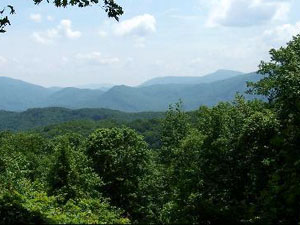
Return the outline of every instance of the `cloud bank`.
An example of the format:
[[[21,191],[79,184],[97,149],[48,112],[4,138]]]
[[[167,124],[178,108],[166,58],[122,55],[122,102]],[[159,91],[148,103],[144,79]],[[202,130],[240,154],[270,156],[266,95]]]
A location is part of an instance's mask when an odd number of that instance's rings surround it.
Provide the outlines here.
[[[48,44],[53,42],[54,40],[59,38],[60,37],[65,37],[69,39],[75,39],[80,38],[82,34],[81,33],[80,31],[74,31],[72,28],[72,24],[71,20],[63,19],[65,20],[61,20],[60,24],[55,28],[49,29],[45,31],[41,32],[33,32],[32,36],[36,42],[43,44]]]
[[[206,24],[209,27],[222,26],[243,27],[259,25],[266,23],[273,20],[280,20],[285,19],[289,11],[290,7],[290,0],[217,0],[219,1],[214,1],[212,9],[209,15],[209,18]]]
[[[114,33],[119,36],[123,36],[130,35],[142,37],[146,36],[149,34],[156,32],[156,20],[154,16],[148,14],[144,14],[144,15],[137,16],[122,22],[115,27]]]

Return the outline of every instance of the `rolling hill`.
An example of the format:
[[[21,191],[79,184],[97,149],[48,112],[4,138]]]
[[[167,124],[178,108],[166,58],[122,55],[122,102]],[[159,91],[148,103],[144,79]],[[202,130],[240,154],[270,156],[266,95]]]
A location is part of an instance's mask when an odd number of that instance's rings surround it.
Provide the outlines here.
[[[140,119],[149,119],[160,118],[165,114],[161,112],[152,112],[132,113],[128,113],[115,110],[105,109],[81,109],[73,110],[64,108],[54,107],[50,108],[40,108],[30,109],[23,112],[12,112],[0,110],[0,130],[23,130],[65,122],[69,121],[86,120],[98,121],[105,120],[111,120],[123,122],[129,122]]]

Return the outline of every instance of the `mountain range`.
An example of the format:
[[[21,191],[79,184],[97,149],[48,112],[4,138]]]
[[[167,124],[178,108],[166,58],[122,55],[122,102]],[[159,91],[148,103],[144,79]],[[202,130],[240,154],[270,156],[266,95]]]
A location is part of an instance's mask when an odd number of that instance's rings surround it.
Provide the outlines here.
[[[250,73],[246,74],[236,71],[220,70],[216,72],[205,76],[197,77],[165,77],[155,78],[135,87],[122,85],[114,86],[106,90],[102,88],[98,89],[87,89],[71,87],[63,88],[47,88],[22,81],[6,77],[0,77],[0,110],[13,111],[23,111],[32,108],[55,107],[63,107],[72,109],[87,108],[105,108],[130,112],[155,111],[163,111],[167,109],[170,104],[177,102],[180,98],[183,102],[186,110],[191,110],[196,109],[201,105],[206,105],[211,106],[216,104],[221,101],[232,101],[237,91],[243,95],[247,89],[246,81],[257,81],[262,77],[255,73]],[[246,99],[251,99],[257,97],[245,94]]]
[[[243,74],[242,72],[230,70],[218,70],[216,72],[202,76],[181,77],[175,76],[157,77],[149,80],[141,84],[140,86],[147,86],[161,84],[193,84],[206,83],[210,83],[216,81],[228,79],[236,76],[239,75]]]

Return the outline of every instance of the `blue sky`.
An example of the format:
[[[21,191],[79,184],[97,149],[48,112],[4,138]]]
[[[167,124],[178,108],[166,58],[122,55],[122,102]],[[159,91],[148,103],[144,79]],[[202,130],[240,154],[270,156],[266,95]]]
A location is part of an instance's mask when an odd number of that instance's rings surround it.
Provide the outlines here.
[[[300,33],[300,0],[294,0],[146,0],[122,0],[117,1],[124,9],[125,13],[118,23],[112,19],[108,19],[105,13],[99,6],[84,8],[70,7],[66,9],[60,9],[46,3],[36,6],[29,0],[2,0],[0,8],[8,3],[15,5],[17,14],[11,17],[12,26],[7,28],[7,33],[0,35],[0,75],[23,80],[45,86],[75,86],[93,83],[106,83],[136,85],[148,79],[159,76],[200,76],[221,69],[231,69],[246,72],[255,71],[260,60],[268,60],[268,50],[273,47],[277,48],[291,39],[293,35]]]

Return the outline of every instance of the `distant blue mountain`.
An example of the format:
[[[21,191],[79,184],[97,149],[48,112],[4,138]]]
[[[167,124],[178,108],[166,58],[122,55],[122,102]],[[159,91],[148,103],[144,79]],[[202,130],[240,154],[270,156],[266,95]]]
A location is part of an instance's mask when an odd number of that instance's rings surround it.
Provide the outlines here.
[[[116,85],[104,83],[103,84],[99,84],[95,83],[97,84],[89,84],[76,86],[76,88],[85,89],[93,89],[97,90],[96,89],[104,91],[106,91],[113,87],[114,86]]]
[[[161,84],[191,84],[210,83],[216,81],[228,79],[244,73],[236,71],[230,70],[219,70],[215,72],[207,75],[198,77],[199,76],[187,77],[172,76],[160,77],[154,78],[143,83],[141,86],[147,86]]]
[[[180,99],[183,100],[186,109],[189,110],[197,109],[200,105],[206,105],[211,106],[216,104],[221,101],[232,101],[237,91],[243,95],[247,89],[246,81],[257,81],[262,77],[256,73],[244,74],[234,71],[226,71],[222,70],[209,75],[201,77],[189,77],[164,78],[160,78],[159,82],[154,80],[146,82],[142,85],[137,87],[131,87],[123,85],[111,87],[108,91],[73,88],[46,88],[21,81],[5,77],[0,77],[0,109],[10,111],[22,111],[29,108],[46,107],[64,107],[73,109],[86,108],[106,108],[130,112],[153,111],[162,111],[167,109],[169,105],[176,102]],[[251,99],[258,96],[252,96],[244,94],[247,99]],[[175,83],[180,81],[182,83]]]

